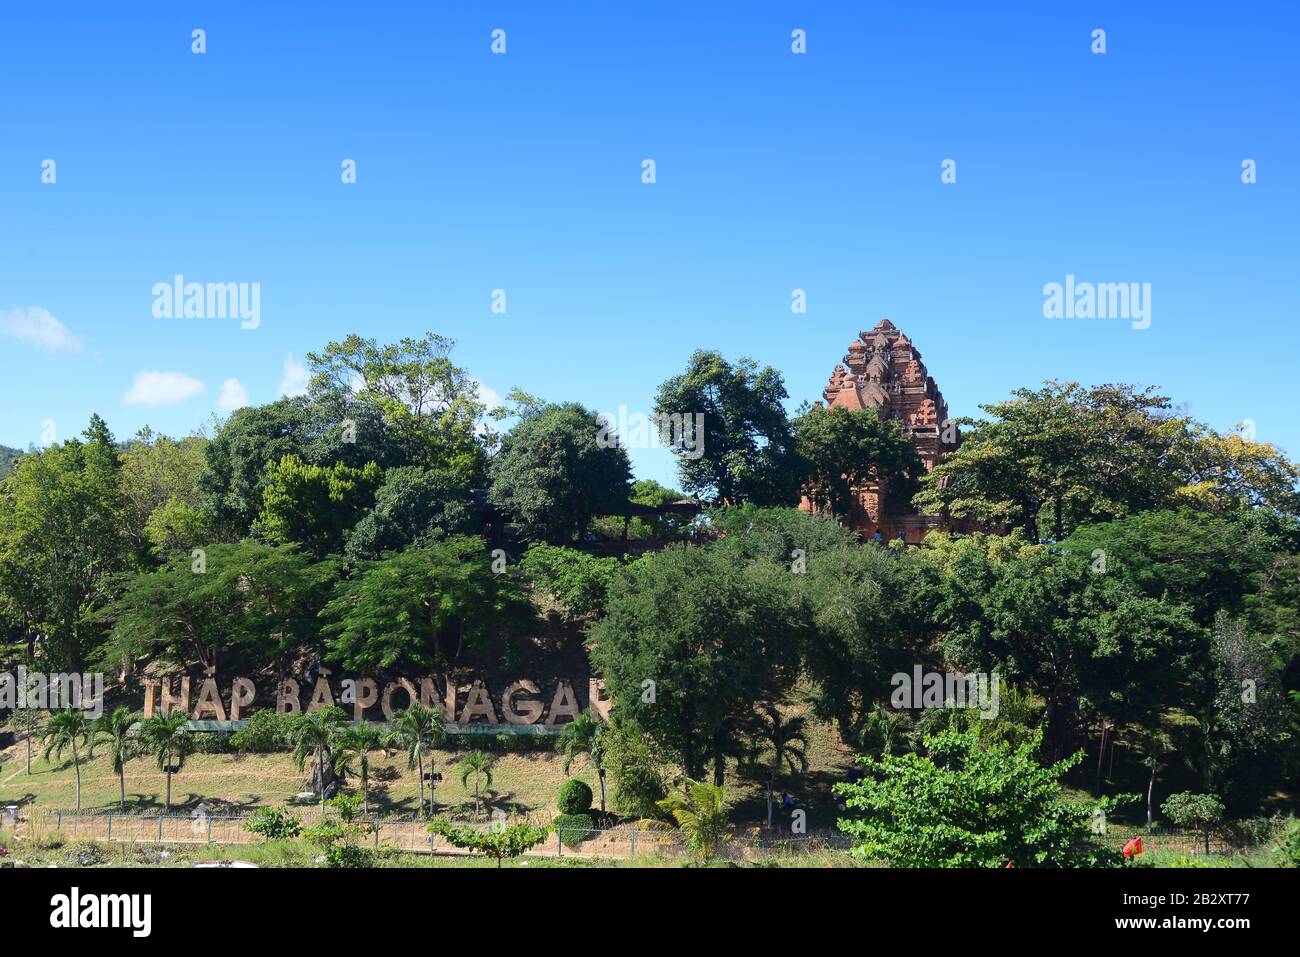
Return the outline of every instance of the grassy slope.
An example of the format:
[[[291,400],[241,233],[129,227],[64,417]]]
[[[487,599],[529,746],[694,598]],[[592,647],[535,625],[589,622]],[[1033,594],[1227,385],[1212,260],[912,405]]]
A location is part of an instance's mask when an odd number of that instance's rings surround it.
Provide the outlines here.
[[[193,754],[173,780],[173,807],[183,809],[209,798],[228,804],[234,809],[283,804],[304,788],[307,772],[298,770],[288,755],[218,755]],[[496,754],[492,785],[483,791],[487,805],[511,814],[553,816],[555,797],[565,778],[562,758],[552,752]],[[22,803],[48,810],[72,809],[75,804],[74,771],[70,757],[47,762],[36,748],[30,778],[25,771],[25,743],[20,741],[0,754],[0,805]],[[810,728],[809,773],[780,783],[807,809],[810,828],[834,827],[836,809],[829,787],[851,763],[851,753],[840,745],[831,726],[817,723]],[[416,773],[407,770],[404,756],[387,757],[377,752],[372,758],[371,807],[380,814],[414,815],[418,799]],[[757,823],[766,817],[762,769],[737,770],[733,764],[727,778],[728,797],[736,823]],[[151,760],[141,757],[127,764],[126,779],[128,809],[157,811],[162,807],[166,779]],[[463,786],[455,767],[464,752],[438,752],[433,761],[444,777],[435,794],[440,809],[460,817],[473,815],[473,779]],[[105,756],[82,762],[82,810],[116,810],[118,799],[118,780]],[[571,770],[597,790],[595,771],[580,760]]]

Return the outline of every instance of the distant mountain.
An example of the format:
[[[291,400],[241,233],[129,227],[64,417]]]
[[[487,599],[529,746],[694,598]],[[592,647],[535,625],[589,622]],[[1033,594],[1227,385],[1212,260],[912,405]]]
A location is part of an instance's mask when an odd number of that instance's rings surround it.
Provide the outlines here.
[[[0,479],[4,478],[13,470],[16,459],[23,454],[22,450],[8,447],[0,445]]]

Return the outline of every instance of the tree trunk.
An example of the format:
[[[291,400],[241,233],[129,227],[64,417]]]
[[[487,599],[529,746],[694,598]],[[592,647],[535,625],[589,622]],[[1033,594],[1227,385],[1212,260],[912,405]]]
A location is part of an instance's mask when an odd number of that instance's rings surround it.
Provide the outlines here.
[[[767,821],[767,826],[770,830],[773,824],[773,778],[769,776],[766,789]]]
[[[1153,794],[1156,777],[1156,766],[1153,764],[1151,771],[1149,782],[1147,798],[1147,827],[1149,831],[1153,824]]]
[[[120,799],[119,803],[121,812],[125,810],[125,789],[124,766],[119,772]]]
[[[424,812],[424,780],[422,752],[417,751],[417,770],[419,777],[419,807],[422,815]]]
[[[1096,793],[1101,794],[1102,776],[1102,769],[1106,747],[1108,727],[1104,722],[1101,727],[1101,731],[1096,776]]]
[[[74,757],[74,766],[76,781],[76,810],[80,813],[81,807],[81,783],[79,762],[79,758],[75,740],[71,743]]]
[[[169,813],[170,809],[172,773],[169,769],[166,776],[165,813]]]
[[[363,806],[364,812],[368,817],[370,813],[368,801],[368,769],[366,760],[363,754],[362,761],[362,768],[361,781],[363,792]]]
[[[604,768],[598,768],[598,773],[600,793],[600,801],[602,814],[606,812],[606,773]]]

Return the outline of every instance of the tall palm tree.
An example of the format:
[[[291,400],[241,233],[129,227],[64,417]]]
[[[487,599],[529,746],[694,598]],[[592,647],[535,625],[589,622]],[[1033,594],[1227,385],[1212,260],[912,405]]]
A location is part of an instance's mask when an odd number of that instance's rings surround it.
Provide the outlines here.
[[[304,770],[308,758],[313,759],[312,779],[319,798],[322,815],[325,807],[326,791],[325,771],[326,761],[332,761],[332,746],[346,723],[346,714],[339,707],[327,707],[316,711],[299,715],[292,732],[293,757],[299,770]]]
[[[142,722],[139,732],[139,740],[142,750],[155,758],[158,768],[166,774],[165,813],[170,811],[172,776],[180,771],[194,746],[193,740],[186,727],[190,717],[184,711],[174,710],[166,715],[156,715]]]
[[[474,751],[467,754],[462,760],[459,766],[462,786],[468,786],[467,782],[470,777],[474,778],[475,815],[479,814],[481,786],[491,787],[493,778],[491,769],[495,759],[483,751]]]
[[[671,814],[686,838],[687,846],[697,858],[707,862],[713,858],[726,837],[727,820],[724,789],[720,786],[687,779],[683,795],[674,795],[665,800],[657,802],[659,807]]]
[[[767,781],[767,795],[768,827],[772,826],[773,810],[773,792],[776,780],[781,774],[783,765],[788,768],[791,774],[806,773],[809,766],[807,754],[808,738],[805,730],[807,725],[806,718],[800,714],[785,718],[775,704],[766,701],[760,707],[754,719],[750,735],[756,749],[770,747],[772,751],[772,761]]]
[[[71,748],[76,778],[76,808],[79,813],[81,806],[80,756],[79,745],[86,745],[88,741],[90,723],[82,711],[72,708],[56,712],[49,720],[44,730],[43,739],[46,761],[52,755],[61,760],[65,748]]]
[[[444,744],[447,736],[442,716],[433,709],[423,707],[417,702],[412,702],[408,707],[399,713],[388,734],[388,740],[394,745],[407,753],[408,760],[407,769],[418,769],[420,813],[425,814],[424,796],[425,756]],[[433,812],[433,790],[431,786],[429,794],[428,814]]]
[[[100,746],[107,747],[113,771],[119,776],[119,809],[125,811],[125,790],[124,771],[125,763],[139,753],[140,747],[138,739],[130,733],[139,716],[124,707],[119,707],[110,714],[103,714],[91,724],[91,745],[88,753],[91,758]]]
[[[603,746],[602,737],[605,726],[587,711],[565,726],[557,741],[557,750],[566,757],[563,769],[566,776],[570,774],[572,766],[580,755],[586,755],[598,772],[600,795],[600,806],[602,813],[606,811],[606,773],[603,763]]]
[[[380,729],[365,720],[355,725],[347,726],[340,730],[334,742],[335,770],[342,776],[354,775],[359,778],[362,792],[364,813],[369,816],[368,791],[369,769],[369,753],[385,749],[385,736]]]

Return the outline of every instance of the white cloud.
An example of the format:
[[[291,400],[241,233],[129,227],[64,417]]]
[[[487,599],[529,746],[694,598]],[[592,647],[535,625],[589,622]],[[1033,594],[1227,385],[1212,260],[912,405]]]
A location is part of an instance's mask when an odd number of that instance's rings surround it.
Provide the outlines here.
[[[503,404],[503,399],[495,390],[480,381],[477,385],[477,399],[486,406],[486,413],[475,425],[474,432],[481,436],[488,434],[491,420],[486,417],[496,408]]]
[[[183,373],[151,370],[146,371],[142,370],[135,375],[132,387],[126,394],[123,401],[128,404],[163,405],[183,402],[205,391],[205,385],[199,380]]]
[[[35,306],[26,308],[17,308],[6,313],[0,311],[0,335],[13,338],[52,352],[62,350],[79,350],[82,344],[80,338],[74,336],[62,322],[42,307]]]
[[[479,381],[477,389],[478,400],[485,404],[489,411],[502,405],[504,400],[495,390]]]
[[[236,378],[230,378],[222,382],[218,399],[218,409],[223,412],[232,412],[249,404],[249,398],[247,390]]]
[[[291,354],[286,354],[283,364],[282,379],[279,386],[279,396],[298,396],[306,394],[310,376],[305,367]]]

